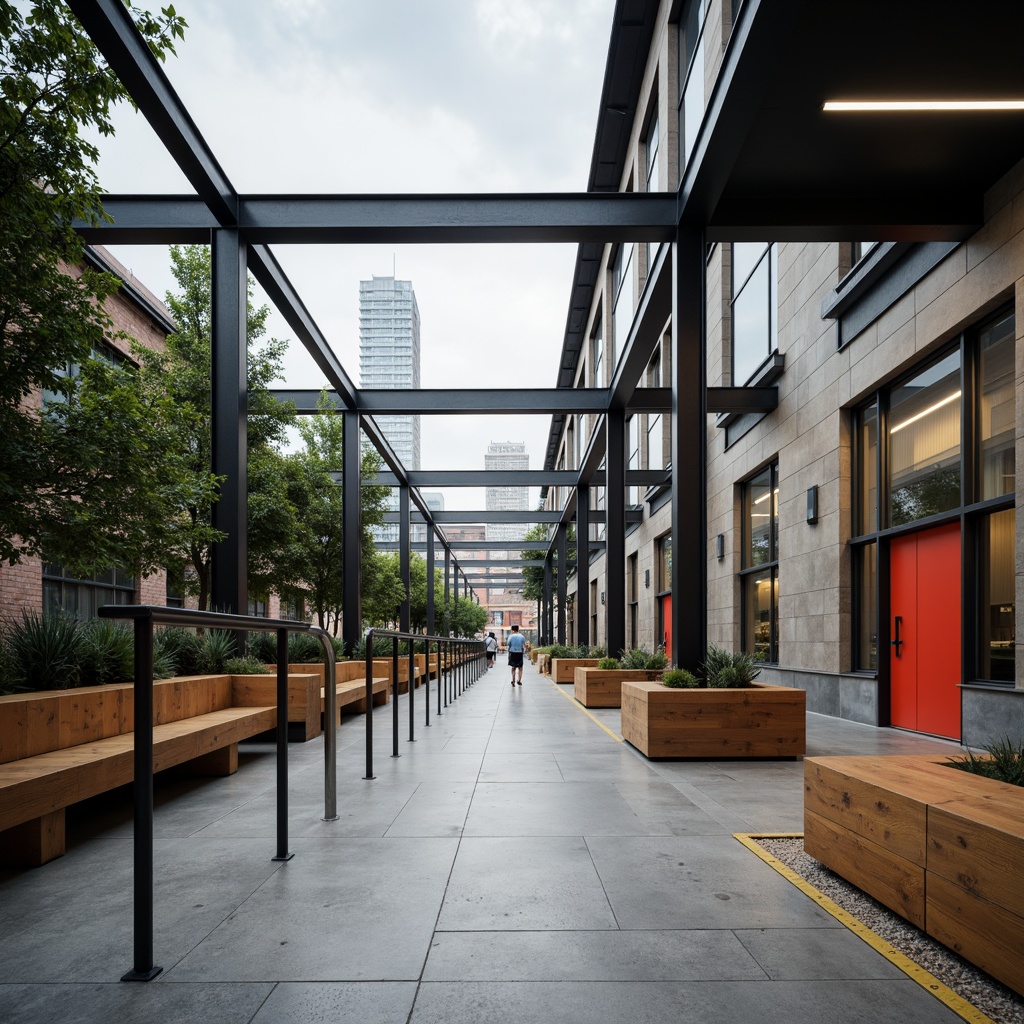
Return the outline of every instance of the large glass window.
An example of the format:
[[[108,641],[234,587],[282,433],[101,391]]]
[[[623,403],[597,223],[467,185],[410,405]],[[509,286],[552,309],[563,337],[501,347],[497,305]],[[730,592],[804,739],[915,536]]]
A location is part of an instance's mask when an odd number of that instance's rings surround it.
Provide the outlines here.
[[[645,183],[645,192],[658,192],[659,184],[659,125],[657,113],[655,113],[649,126],[645,143],[645,160],[646,164]],[[649,274],[656,253],[660,243],[646,242],[647,272]]]
[[[877,402],[873,402],[860,410],[856,418],[856,428],[855,449],[858,462],[856,477],[856,532],[862,534],[873,532],[877,528],[878,518],[878,415]]]
[[[603,369],[604,344],[601,314],[599,309],[591,339],[591,345],[593,372],[593,387],[599,388],[604,386]]]
[[[854,584],[857,601],[855,609],[856,623],[855,632],[854,669],[877,671],[878,665],[877,638],[878,629],[877,582],[877,544],[871,543],[853,548]]]
[[[628,448],[627,469],[637,471],[640,467],[640,434],[639,427],[640,419],[639,415],[633,415],[627,421],[627,444]],[[640,504],[640,488],[635,485],[627,485],[627,504],[635,506]]]
[[[704,26],[707,0],[688,0],[678,25],[679,94],[678,108],[679,164],[681,177],[691,157],[704,112],[705,69],[704,52]]]
[[[777,311],[777,248],[775,244],[755,243],[732,243],[732,300],[731,313],[732,335],[732,367],[731,380],[734,387],[746,384],[761,365],[778,348]]]
[[[635,244],[621,244],[617,251],[613,266],[613,283],[612,345],[609,372],[614,373],[617,356],[624,349],[632,324],[634,312],[633,267],[633,256]]]
[[[958,350],[951,353],[891,392],[889,413],[890,525],[896,526],[959,507],[961,501],[960,437],[961,381],[960,354]]]
[[[1015,510],[1011,508],[996,513],[981,520],[978,531],[979,551],[978,561],[979,569],[978,619],[979,653],[978,675],[980,679],[1007,682],[1015,682]]]
[[[758,660],[778,662],[778,465],[776,461],[748,480],[743,489],[744,538],[741,583],[743,610],[743,648]]]
[[[663,469],[665,465],[664,454],[663,416],[659,414],[647,414],[647,436],[646,440],[647,460],[647,469]],[[660,346],[655,352],[648,366],[647,379],[648,387],[662,387],[661,357]]]
[[[980,457],[980,496],[982,500],[1014,493],[1015,487],[1015,398],[1014,381],[1015,359],[1015,317],[1009,313],[979,334],[979,400],[978,404]]]
[[[115,567],[88,577],[74,577],[61,564],[43,562],[43,606],[44,616],[62,612],[86,621],[97,617],[98,608],[106,604],[127,605],[133,603],[135,591],[134,577]]]
[[[629,612],[629,647],[634,650],[638,645],[638,615],[639,599],[638,576],[638,555],[634,553],[628,558],[628,572],[627,577]]]

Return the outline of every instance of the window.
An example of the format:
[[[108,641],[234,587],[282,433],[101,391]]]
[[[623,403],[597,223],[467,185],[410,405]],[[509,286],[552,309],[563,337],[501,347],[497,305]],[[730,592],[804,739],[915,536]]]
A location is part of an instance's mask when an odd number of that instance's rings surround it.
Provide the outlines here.
[[[699,128],[704,116],[704,39],[703,35],[707,0],[688,0],[678,26],[679,93],[678,104],[679,166],[681,177],[691,157]]]
[[[647,436],[646,440],[647,468],[652,469],[663,469],[665,464],[664,455],[663,415],[659,414],[647,414]],[[648,386],[654,388],[662,386],[661,357],[660,347],[656,350],[648,366],[647,379]]]
[[[593,387],[599,388],[604,386],[603,371],[603,362],[604,348],[601,312],[599,308],[595,323],[595,327],[591,339],[591,346],[593,373],[592,375]]]
[[[590,610],[591,616],[590,635],[589,644],[595,646],[599,644],[598,635],[598,585],[596,579],[590,582]]]
[[[635,553],[629,556],[627,579],[629,610],[629,649],[635,649],[638,645],[638,614],[639,602],[638,579],[638,555]]]
[[[878,594],[890,581],[878,578],[879,547],[889,535],[906,533],[922,521],[959,519],[962,524],[962,550],[973,579],[963,593],[964,641],[975,649],[967,655],[974,679],[997,682],[1014,682],[1015,597],[1012,579],[1015,556],[1015,509],[1014,402],[1015,316],[1006,308],[962,336],[958,345],[874,396],[853,413],[854,533],[852,543],[854,631],[853,668],[877,671]]]
[[[639,415],[632,415],[626,422],[628,455],[627,462],[627,470],[638,470],[640,466],[640,434],[639,427],[640,419]],[[640,487],[627,484],[626,495],[627,505],[635,506],[640,504]]]
[[[758,243],[732,243],[732,303],[731,307],[732,347],[731,380],[733,386],[742,386],[752,378],[758,369],[778,347],[777,300],[777,245]]]
[[[635,245],[631,243],[619,245],[613,263],[612,292],[612,340],[610,366],[610,372],[614,372],[617,356],[624,349],[632,324],[634,312],[633,277],[633,256]]]
[[[778,662],[778,535],[779,531],[778,508],[778,463],[774,462],[747,481],[743,488],[743,518],[744,528],[741,585],[743,609],[743,649],[759,661]]]
[[[98,608],[107,604],[126,605],[134,603],[135,591],[135,578],[119,569],[112,568],[90,577],[73,577],[61,564],[43,562],[43,606],[44,616],[62,612],[86,621],[97,617]]]
[[[649,193],[659,191],[659,123],[656,111],[649,125],[645,142],[645,191]],[[656,252],[660,243],[648,242],[646,246],[646,257],[647,273],[649,276]]]

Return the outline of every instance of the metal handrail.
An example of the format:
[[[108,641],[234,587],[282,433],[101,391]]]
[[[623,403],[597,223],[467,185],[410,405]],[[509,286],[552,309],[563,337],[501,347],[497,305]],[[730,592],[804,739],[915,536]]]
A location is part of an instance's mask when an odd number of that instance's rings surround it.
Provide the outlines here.
[[[333,726],[336,716],[335,655],[329,635],[323,629],[295,620],[269,619],[243,615],[146,605],[105,605],[98,610],[99,617],[134,621],[134,966],[122,977],[123,981],[150,981],[163,970],[153,963],[153,630],[156,624],[203,628],[223,628],[241,631],[275,632],[277,636],[277,851],[273,861],[288,861],[293,855],[287,851],[287,742],[288,633],[301,632],[317,636],[325,653],[325,716],[329,724],[325,729],[325,820],[337,820],[336,773],[337,737]]]
[[[430,727],[430,644],[438,644],[438,717],[442,714],[442,688],[444,692],[444,707],[448,706],[450,693],[453,702],[479,675],[479,661],[484,655],[485,641],[461,637],[457,638],[371,628],[365,633],[366,737],[366,780],[373,780],[373,738],[372,691],[374,650],[373,640],[378,637],[392,638],[392,683],[393,757],[400,757],[398,749],[399,722],[398,645],[400,640],[409,640],[409,742],[415,742],[414,723],[415,658],[413,642],[423,642],[425,646],[426,670],[425,690],[426,696],[426,725]],[[445,660],[443,656],[446,645],[449,656],[448,676],[445,680]]]

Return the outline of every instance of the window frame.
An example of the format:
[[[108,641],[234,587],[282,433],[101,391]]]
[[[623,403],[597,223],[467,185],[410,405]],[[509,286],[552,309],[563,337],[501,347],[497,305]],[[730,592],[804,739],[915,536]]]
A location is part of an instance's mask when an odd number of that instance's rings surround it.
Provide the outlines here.
[[[777,603],[780,577],[779,538],[779,460],[777,455],[747,477],[740,485],[742,514],[741,519],[741,562],[739,573],[741,604],[741,649],[756,657],[754,638],[747,635],[753,578],[769,573],[771,600],[769,607],[769,624],[767,657],[758,660],[766,664],[779,664],[779,629]],[[772,520],[768,532],[768,558],[753,565],[750,555],[752,539],[750,490],[754,482],[768,472],[768,491]]]

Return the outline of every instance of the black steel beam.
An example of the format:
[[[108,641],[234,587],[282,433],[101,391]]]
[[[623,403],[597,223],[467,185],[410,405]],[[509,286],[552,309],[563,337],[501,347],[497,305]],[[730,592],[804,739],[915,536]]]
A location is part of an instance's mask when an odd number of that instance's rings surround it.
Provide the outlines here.
[[[558,524],[561,520],[561,512],[545,510],[521,511],[482,511],[478,510],[456,511],[445,510],[431,513],[432,519],[436,524],[452,523],[477,525],[482,524],[518,524],[531,525],[539,523]],[[642,508],[628,508],[625,512],[627,522],[638,522],[642,520]],[[591,510],[589,520],[593,523],[605,522],[605,512],[600,510]],[[387,512],[382,520],[387,524],[399,522],[399,513]],[[489,542],[483,541],[475,544],[474,550],[486,549]],[[423,515],[414,513],[412,517],[412,522],[425,522]]]
[[[420,488],[453,487],[528,486],[538,487],[548,485],[567,487],[574,486],[577,479],[576,471],[515,470],[407,470],[405,475],[410,485]],[[395,473],[381,472],[372,480],[367,480],[367,485],[398,486],[399,482]]]
[[[360,390],[358,399],[360,411],[375,415],[421,414],[426,415],[549,415],[555,412],[564,412],[593,414],[603,412],[609,403],[606,389],[508,388],[504,389],[470,389]]]
[[[671,389],[666,387],[649,387],[639,386],[627,399],[626,409],[628,414],[650,412],[671,412]]]
[[[210,232],[221,225],[206,203],[194,196],[154,195],[140,196],[103,196],[103,207],[106,214],[113,218],[113,223],[94,225],[87,222],[75,222],[75,227],[87,242],[106,245],[123,244],[209,244]]]
[[[255,277],[334,389],[335,408],[357,409],[357,390],[320,329],[306,308],[294,287],[269,249],[262,245],[249,246],[249,267]],[[312,412],[317,412],[318,392],[307,392],[312,398]]]
[[[676,220],[677,202],[673,193],[456,194],[444,195],[306,195],[237,196],[231,191],[231,213],[249,244],[532,243],[670,241]],[[193,230],[206,221],[202,207],[209,206],[220,225],[228,211],[224,202],[210,203],[207,198],[217,199],[208,180],[185,169],[200,197],[190,211],[189,197],[109,196],[113,226],[93,228],[93,240],[105,243],[124,241],[129,234],[135,240],[170,227]],[[191,145],[206,147],[197,131]],[[162,214],[173,217],[172,225],[161,222]]]
[[[671,274],[670,245],[663,245],[659,249],[631,325],[625,346],[616,366],[610,388],[609,409],[626,409],[630,404],[664,332],[671,314]]]
[[[505,548],[526,551],[547,552],[549,543],[541,541],[484,540],[479,541],[449,541],[450,549],[474,552],[495,550]],[[377,550],[398,550],[398,541],[376,541],[374,545]],[[589,543],[590,551],[594,553],[605,550],[603,541],[591,540]],[[413,542],[410,546],[413,551],[426,551],[426,542]],[[480,564],[472,560],[467,559],[466,565]]]
[[[626,613],[625,528],[626,524],[625,491],[626,437],[624,412],[620,409],[612,409],[606,417],[607,435],[607,482],[605,494],[606,515],[605,608],[607,649],[614,656],[626,648]]]
[[[568,567],[567,558],[567,525],[561,522],[557,529],[558,546],[557,553],[558,558],[556,604],[557,602],[556,642],[564,645],[566,641],[566,608]]]
[[[707,365],[705,318],[706,303],[705,244],[700,228],[680,227],[675,245],[672,332],[672,383],[673,389],[672,438],[672,480],[671,655],[673,664],[693,671],[704,660],[707,642],[707,503],[706,456],[707,446],[706,382]]]
[[[212,506],[212,528],[225,534],[225,539],[214,545],[211,555],[211,606],[219,611],[245,615],[248,609],[247,554],[247,283],[245,247],[234,229],[219,229],[214,233],[212,251],[211,352],[211,472],[223,478],[219,488],[220,498]]]
[[[177,164],[220,225],[231,227],[238,223],[237,194],[165,74],[161,65],[136,27],[128,10],[121,0],[69,0],[69,7],[84,27]]]
[[[351,657],[361,637],[361,570],[362,566],[360,478],[361,470],[361,446],[359,414],[345,410],[342,414],[343,475],[342,495],[343,534],[342,538],[343,562],[343,577],[342,635],[345,655]]]
[[[771,412],[778,407],[778,387],[707,387],[706,392],[706,410],[709,414],[748,413]]]
[[[576,537],[577,551],[576,574],[577,586],[575,606],[576,622],[576,638],[578,644],[590,644],[590,608],[589,551],[593,549],[588,539],[590,534],[589,523],[590,497],[589,486],[581,485],[576,488],[575,504],[577,513],[576,524]]]

